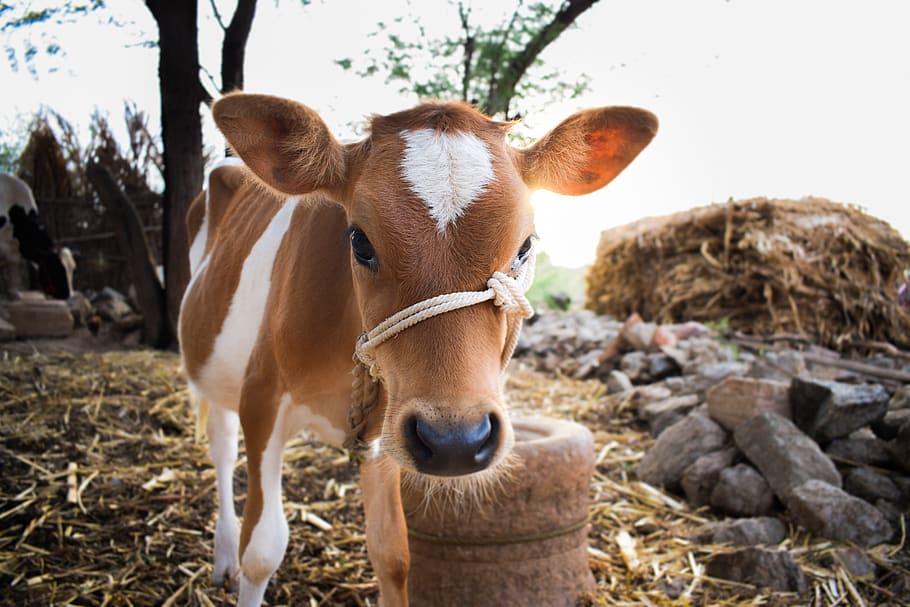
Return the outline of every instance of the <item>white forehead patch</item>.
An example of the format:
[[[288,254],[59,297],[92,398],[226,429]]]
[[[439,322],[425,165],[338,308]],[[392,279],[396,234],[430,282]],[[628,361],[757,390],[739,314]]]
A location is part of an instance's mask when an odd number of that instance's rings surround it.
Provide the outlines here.
[[[494,177],[491,154],[486,144],[474,135],[466,133],[448,134],[436,132],[430,129],[404,130],[401,135],[406,143],[404,158],[401,164],[403,175],[413,190],[426,204],[439,232],[444,232],[447,226],[463,215],[465,211],[485,190]]]

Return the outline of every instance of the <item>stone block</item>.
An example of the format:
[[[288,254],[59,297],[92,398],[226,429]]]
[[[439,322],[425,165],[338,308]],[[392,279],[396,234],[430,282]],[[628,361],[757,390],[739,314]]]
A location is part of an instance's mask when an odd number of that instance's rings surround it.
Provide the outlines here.
[[[638,467],[638,477],[645,482],[658,487],[662,486],[672,490],[678,489],[685,469],[703,455],[718,450],[724,446],[727,440],[727,434],[720,426],[701,413],[692,412],[680,421],[665,430],[658,438],[653,446],[645,455]]]
[[[788,384],[781,382],[740,377],[729,377],[708,390],[706,394],[709,415],[721,425],[731,431],[740,423],[760,413],[773,412],[788,418],[791,417],[788,389]]]
[[[895,531],[884,515],[873,505],[838,488],[823,481],[809,480],[793,489],[787,504],[792,520],[815,535],[834,540],[846,540],[865,547],[871,547],[891,540]]]
[[[734,432],[735,444],[765,477],[775,494],[786,504],[793,489],[810,479],[819,479],[840,488],[841,478],[833,462],[824,454],[816,443],[796,427],[790,420],[773,413],[762,413],[740,424]]]
[[[66,302],[58,300],[37,300],[24,299],[17,301],[9,302],[6,307],[10,322],[15,327],[18,338],[35,338],[66,337],[73,333],[74,324],[73,319]]]

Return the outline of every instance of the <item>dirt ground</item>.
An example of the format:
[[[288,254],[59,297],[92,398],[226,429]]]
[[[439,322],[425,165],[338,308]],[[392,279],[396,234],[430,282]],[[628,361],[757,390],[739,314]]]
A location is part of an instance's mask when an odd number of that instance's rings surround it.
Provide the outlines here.
[[[194,437],[194,421],[175,354],[140,350],[125,351],[20,342],[0,350],[0,580],[0,605],[235,605],[236,596],[210,584],[215,492],[213,473],[202,442]],[[896,605],[910,597],[910,557],[905,544],[880,546],[866,552],[878,566],[878,574],[866,579],[853,579],[833,558],[834,543],[810,538],[795,528],[785,542],[808,577],[810,589],[804,596],[770,592],[705,577],[704,562],[724,547],[696,545],[687,539],[695,528],[714,517],[635,480],[634,467],[652,441],[636,422],[629,403],[606,396],[603,384],[543,376],[513,363],[506,382],[514,410],[572,419],[586,425],[594,434],[598,458],[592,493],[589,563],[597,581],[596,593],[579,599],[579,605]],[[284,462],[285,510],[290,521],[291,541],[284,561],[265,596],[269,605],[377,605],[377,587],[365,550],[357,471],[344,451],[299,438],[290,443]],[[238,512],[246,489],[242,456],[236,480]],[[631,536],[632,545],[621,552],[617,539],[622,531]]]

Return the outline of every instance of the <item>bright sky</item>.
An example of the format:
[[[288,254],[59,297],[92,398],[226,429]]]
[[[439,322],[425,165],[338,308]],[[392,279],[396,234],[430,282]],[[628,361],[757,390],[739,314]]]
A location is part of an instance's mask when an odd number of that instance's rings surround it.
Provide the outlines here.
[[[541,134],[579,107],[617,104],[642,106],[658,114],[662,128],[656,139],[621,176],[599,193],[576,199],[539,193],[535,200],[541,245],[559,265],[590,264],[600,231],[646,216],[666,214],[694,206],[756,196],[799,198],[809,194],[859,204],[910,236],[910,1],[892,0],[604,0],[580,17],[577,28],[562,35],[541,57],[568,77],[589,74],[591,90],[582,98],[554,105],[527,119],[533,132]],[[453,9],[445,0],[358,2],[351,0],[317,0],[304,9],[297,0],[260,1],[248,47],[246,90],[293,97],[320,111],[339,136],[351,137],[351,125],[370,114],[401,110],[415,101],[378,77],[362,79],[335,66],[334,59],[358,56],[377,39],[368,37],[377,22],[419,10],[432,32],[459,25]],[[67,55],[63,59],[39,58],[37,79],[0,61],[0,129],[8,128],[43,103],[76,123],[84,124],[95,107],[111,112],[111,122],[119,124],[123,99],[133,99],[158,121],[157,52],[135,44],[154,38],[155,24],[140,0],[109,2],[129,24],[119,30],[90,17],[53,31]],[[200,0],[201,57],[208,70],[217,76],[221,35],[207,2]],[[487,1],[481,18],[493,18],[513,2]],[[22,48],[15,34],[3,33],[0,42]],[[224,15],[233,12],[233,0],[218,0]],[[219,150],[221,145],[212,134],[206,143]]]

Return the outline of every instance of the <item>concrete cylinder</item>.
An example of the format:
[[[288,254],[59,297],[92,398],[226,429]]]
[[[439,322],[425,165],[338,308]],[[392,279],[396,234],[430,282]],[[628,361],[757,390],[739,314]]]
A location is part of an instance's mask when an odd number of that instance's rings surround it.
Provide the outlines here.
[[[413,490],[404,489],[402,495],[409,531],[411,566],[408,587],[411,605],[415,607],[535,607],[570,607],[576,605],[579,594],[593,590],[595,582],[588,565],[587,550],[588,516],[590,504],[589,487],[594,468],[595,455],[592,435],[584,426],[571,422],[540,417],[513,419],[516,441],[514,449],[519,461],[509,479],[482,504],[472,505],[444,494],[427,499]]]

